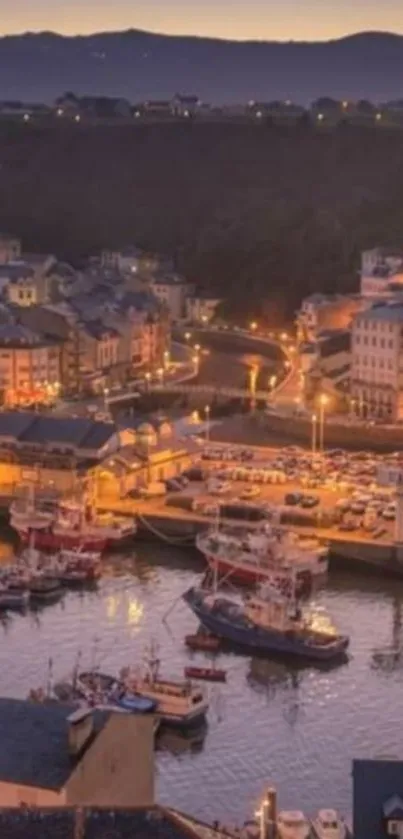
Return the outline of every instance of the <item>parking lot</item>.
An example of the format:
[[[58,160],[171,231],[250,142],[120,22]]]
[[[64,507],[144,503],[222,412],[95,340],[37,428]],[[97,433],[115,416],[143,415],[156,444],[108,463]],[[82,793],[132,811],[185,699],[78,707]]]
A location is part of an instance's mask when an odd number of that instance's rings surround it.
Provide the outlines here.
[[[315,516],[318,521],[325,515],[329,524],[346,533],[362,532],[377,538],[392,537],[396,515],[395,486],[379,486],[377,479],[380,466],[399,467],[401,458],[400,452],[387,457],[365,452],[347,453],[338,449],[314,456],[306,450],[295,447],[260,449],[214,445],[204,447],[194,468],[187,473],[191,484],[182,492],[195,498],[193,509],[213,515],[223,503],[279,507],[283,513]]]

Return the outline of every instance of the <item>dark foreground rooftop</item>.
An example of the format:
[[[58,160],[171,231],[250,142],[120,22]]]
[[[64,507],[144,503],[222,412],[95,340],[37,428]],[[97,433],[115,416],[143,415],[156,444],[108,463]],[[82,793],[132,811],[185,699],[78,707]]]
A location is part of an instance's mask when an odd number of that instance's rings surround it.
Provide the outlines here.
[[[63,787],[72,772],[77,761],[69,755],[68,744],[68,717],[75,709],[69,706],[54,704],[47,705],[21,700],[0,698],[0,781],[15,784],[57,790]],[[97,712],[94,716],[94,739],[106,722],[108,714]],[[0,838],[4,837],[0,823]]]
[[[97,809],[83,810],[0,810],[0,839],[190,839],[199,835],[190,828],[184,825],[169,811],[156,807],[151,809],[117,810],[113,811]]]

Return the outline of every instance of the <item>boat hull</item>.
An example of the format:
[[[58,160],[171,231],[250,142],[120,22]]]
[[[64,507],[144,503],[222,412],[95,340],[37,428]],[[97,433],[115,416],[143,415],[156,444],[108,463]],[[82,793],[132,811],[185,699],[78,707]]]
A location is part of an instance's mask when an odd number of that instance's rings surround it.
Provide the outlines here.
[[[262,569],[258,564],[247,566],[222,557],[206,554],[206,559],[210,568],[213,570],[217,569],[219,576],[227,576],[232,580],[248,585],[264,582],[271,578],[277,573],[275,567]],[[327,563],[323,563],[323,567],[319,566],[313,566],[312,569],[305,568],[301,569],[297,569],[295,574],[297,583],[302,586],[308,585],[313,582],[325,578],[327,573]],[[281,569],[277,572],[281,575]]]
[[[25,531],[21,530],[17,533],[24,544],[30,544],[34,547],[41,550],[58,550],[81,549],[84,551],[101,553],[106,547],[107,540],[102,537],[88,537],[79,533],[59,533],[49,530],[45,531],[41,530]]]
[[[342,657],[347,650],[349,639],[345,636],[341,636],[338,641],[330,646],[311,645],[301,639],[273,630],[269,630],[228,621],[206,605],[203,597],[200,597],[195,589],[191,589],[182,596],[204,627],[214,634],[238,646],[250,651],[271,654],[282,654],[316,661],[330,661]]]

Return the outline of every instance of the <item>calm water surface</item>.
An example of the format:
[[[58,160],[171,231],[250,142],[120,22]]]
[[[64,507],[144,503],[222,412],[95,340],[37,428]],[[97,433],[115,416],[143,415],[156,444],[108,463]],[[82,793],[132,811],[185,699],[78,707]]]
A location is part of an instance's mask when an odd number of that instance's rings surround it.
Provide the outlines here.
[[[396,642],[400,630],[403,589],[397,584],[344,576],[330,578],[328,588],[317,596],[318,601],[326,605],[340,627],[351,635],[351,658],[347,664],[327,672],[308,667],[298,670],[280,663],[227,654],[219,657],[220,665],[228,669],[228,684],[208,686],[211,700],[208,727],[204,740],[193,743],[173,734],[167,737],[157,755],[157,790],[159,800],[208,819],[242,820],[249,815],[266,783],[276,783],[282,807],[301,807],[309,813],[319,806],[334,805],[346,814],[351,810],[350,758],[380,754],[403,754],[403,664],[378,659],[373,653]],[[101,668],[114,672],[123,666],[140,660],[145,645],[154,637],[160,644],[164,673],[181,676],[185,663],[206,661],[202,653],[190,654],[183,648],[183,636],[197,627],[194,617],[180,600],[181,593],[199,577],[203,565],[192,551],[137,542],[133,554],[105,561],[105,575],[97,592],[67,593],[63,600],[36,613],[13,616],[0,625],[0,690],[3,695],[25,697],[31,687],[45,683],[48,657],[54,660],[55,680],[71,672],[78,648],[83,649],[83,664],[89,664],[95,637]],[[161,620],[172,605],[167,626]]]

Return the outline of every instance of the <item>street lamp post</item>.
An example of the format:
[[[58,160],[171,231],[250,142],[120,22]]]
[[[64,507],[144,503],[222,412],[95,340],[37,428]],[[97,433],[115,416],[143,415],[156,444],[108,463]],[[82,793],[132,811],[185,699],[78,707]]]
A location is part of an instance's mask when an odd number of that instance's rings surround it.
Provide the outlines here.
[[[193,354],[192,360],[193,366],[194,364],[194,369],[195,375],[198,375],[199,369],[199,357],[198,353],[194,355]]]
[[[167,370],[169,369],[170,361],[170,354],[168,350],[165,350],[163,355],[164,363],[164,369]]]
[[[144,377],[145,379],[146,384],[146,388],[147,394],[149,391],[151,377],[151,373],[150,372],[146,372]]]
[[[206,442],[209,442],[210,436],[210,410],[211,410],[209,405],[205,406],[206,426]]]
[[[164,370],[163,368],[159,368],[157,371],[157,375],[159,379],[160,383],[160,385],[163,385],[164,383]]]
[[[316,453],[317,441],[317,416],[314,412],[312,415],[312,455],[313,457]]]
[[[320,403],[319,426],[319,449],[322,453],[324,450],[324,435],[325,413],[325,409],[328,402],[328,398],[326,394],[321,394],[319,402]]]
[[[108,400],[109,390],[106,386],[103,390],[104,400],[104,408],[106,412],[108,409]]]

